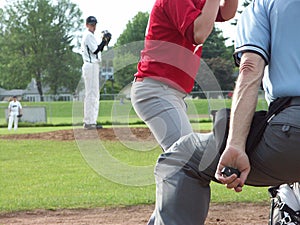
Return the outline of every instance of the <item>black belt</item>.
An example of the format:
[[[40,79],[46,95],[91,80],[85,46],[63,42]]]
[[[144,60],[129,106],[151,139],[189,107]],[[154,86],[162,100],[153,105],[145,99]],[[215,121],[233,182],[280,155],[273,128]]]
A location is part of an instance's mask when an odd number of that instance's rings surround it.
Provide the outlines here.
[[[290,100],[289,106],[300,106],[300,96],[295,96],[297,97],[292,97],[291,102]]]

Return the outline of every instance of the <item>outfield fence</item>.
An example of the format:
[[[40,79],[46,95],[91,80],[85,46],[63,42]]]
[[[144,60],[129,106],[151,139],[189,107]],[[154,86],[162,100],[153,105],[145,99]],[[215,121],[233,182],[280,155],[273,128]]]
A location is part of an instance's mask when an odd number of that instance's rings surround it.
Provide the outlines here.
[[[64,101],[38,102],[21,101],[20,102],[25,110],[24,113],[24,120],[27,113],[26,119],[29,115],[30,119],[28,122],[36,123],[59,124],[72,124],[72,118],[74,115],[74,104],[81,105],[75,109],[83,112],[83,104],[82,100]],[[209,91],[207,92],[193,92],[185,98],[188,106],[188,114],[192,121],[195,117],[198,117],[209,119],[211,115],[211,111],[226,107],[230,107],[231,101],[232,91],[224,91],[220,92]],[[134,120],[138,120],[139,119],[132,108],[129,96],[118,94],[105,94],[101,96],[100,104],[99,121],[112,121],[114,115],[121,118],[128,116]],[[7,124],[7,114],[8,102],[0,102],[0,126],[3,126]],[[267,109],[267,104],[264,98],[264,94],[261,90],[259,94],[258,109]],[[34,120],[35,116],[37,119],[36,110],[38,108],[45,109],[44,114],[47,117],[42,120]],[[114,114],[117,108],[119,115]],[[82,121],[82,118],[78,118],[78,121]]]

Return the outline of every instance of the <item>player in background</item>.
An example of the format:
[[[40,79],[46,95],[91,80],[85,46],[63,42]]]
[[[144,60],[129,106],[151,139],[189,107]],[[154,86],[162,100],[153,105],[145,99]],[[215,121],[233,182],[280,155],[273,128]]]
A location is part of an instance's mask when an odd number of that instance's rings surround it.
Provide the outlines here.
[[[98,45],[96,39],[94,35],[96,28],[97,23],[97,19],[93,16],[89,16],[86,20],[86,30],[83,36],[81,46],[83,62],[82,71],[82,76],[84,80],[85,88],[84,113],[83,121],[85,129],[99,129],[103,127],[101,125],[97,125],[97,121],[99,109],[99,101],[100,97],[99,82],[100,69],[101,57],[101,53],[105,46],[109,44],[111,37],[111,33],[107,32],[103,34],[102,42]]]
[[[22,116],[22,107],[21,103],[17,100],[17,96],[13,96],[13,97],[12,101],[9,102],[8,109],[9,120],[8,123],[8,130],[11,130],[12,128],[13,123],[15,132],[18,128],[18,121],[20,116]]]

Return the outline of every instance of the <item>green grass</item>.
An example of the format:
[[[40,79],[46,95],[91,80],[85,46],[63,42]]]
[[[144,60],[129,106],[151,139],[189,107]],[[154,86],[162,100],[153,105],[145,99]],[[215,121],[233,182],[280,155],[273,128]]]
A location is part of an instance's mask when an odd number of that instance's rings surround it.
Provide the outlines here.
[[[88,160],[96,161],[94,167],[89,166],[81,152],[83,148],[89,149],[87,143],[71,141],[67,142],[32,140],[1,140],[0,157],[0,212],[7,212],[38,209],[85,208],[146,204],[155,204],[155,184],[141,186],[125,185],[126,181],[131,181],[140,178],[144,167],[153,167],[161,151],[159,147],[144,152],[136,151],[126,143],[104,141],[94,144],[90,142],[91,146],[101,146],[105,151],[100,152],[105,156],[111,156],[107,161],[105,157],[99,161],[92,157]],[[52,102],[50,103],[23,103],[23,106],[36,105],[47,106],[48,123],[58,126],[27,127],[20,127],[16,132],[7,130],[4,111],[8,104],[0,103],[0,110],[4,110],[0,115],[0,135],[48,132],[63,129],[72,129],[72,118],[73,102]],[[137,126],[145,126],[135,114],[128,101],[123,106],[112,101],[101,101],[98,121],[108,127],[115,122]],[[212,202],[222,203],[227,202],[264,202],[269,200],[266,188],[245,187],[243,193],[235,193],[219,184],[212,183]],[[195,130],[211,130],[212,126],[208,113],[213,104],[203,100],[187,100],[189,108],[188,114]],[[123,182],[117,182],[115,178],[110,180],[111,173]],[[123,172],[123,167],[115,162],[120,162],[127,166]],[[265,104],[261,103],[257,107],[264,109]],[[153,178],[153,169],[147,175]],[[230,106],[230,101],[226,101],[226,107]],[[105,168],[104,172],[98,169]],[[79,111],[76,105],[75,111]]]
[[[155,190],[154,186],[137,187],[127,186],[112,182],[102,177],[90,168],[84,160],[77,148],[75,142],[65,142],[29,140],[23,141],[5,141],[1,141],[0,159],[1,163],[0,204],[0,211],[13,211],[39,209],[78,208],[89,208],[105,206],[130,205],[153,203]],[[119,155],[121,160],[141,163],[145,162],[145,156],[140,156],[136,153],[129,159],[128,152],[123,146],[124,154]],[[155,163],[159,149],[151,153],[146,157],[148,162]],[[122,145],[114,143],[115,149],[113,151],[122,150]],[[112,143],[107,143],[111,149]]]
[[[259,187],[245,186],[243,187],[243,191],[240,193],[236,193],[232,190],[226,189],[223,185],[213,182],[211,185],[212,192],[211,201],[217,203],[235,202],[256,203],[264,203],[269,201],[269,197],[267,187]]]
[[[82,123],[82,116],[83,106],[82,102],[22,102],[23,107],[38,106],[42,106],[46,107],[47,117],[47,123],[51,125],[61,125],[69,126],[73,124]],[[118,123],[125,124],[142,124],[143,122],[138,118],[133,109],[130,101],[126,100],[124,105],[118,101],[104,100],[100,102],[100,108],[99,113],[98,122],[105,125],[118,124]],[[210,99],[209,101],[205,99],[188,99],[186,100],[188,107],[188,114],[192,123],[198,123],[199,121],[208,120],[210,119],[209,114],[210,110],[217,109],[225,107],[230,107],[231,100],[216,100]],[[7,107],[9,103],[0,103],[0,126],[6,126],[6,121],[4,111]],[[257,109],[266,109],[266,104],[264,100],[259,100]],[[22,123],[19,124],[22,126]]]
[[[64,142],[32,140],[1,140],[0,160],[1,164],[0,189],[0,212],[7,212],[38,209],[87,208],[110,206],[135,205],[142,204],[154,204],[155,198],[155,185],[137,186],[124,185],[110,180],[95,172],[87,163],[83,158],[75,142]],[[101,143],[113,158],[130,166],[143,166],[154,165],[158,156],[162,152],[159,147],[147,152],[140,152],[131,150],[122,143],[105,141]],[[268,197],[266,188],[245,187],[244,192],[237,194],[216,183],[212,183],[212,202],[264,202],[268,201]],[[113,167],[111,173],[118,174],[123,172]],[[128,174],[128,176],[136,176],[136,174]],[[149,174],[152,176],[152,169]]]
[[[4,128],[0,128],[0,135],[15,134],[27,134],[34,133],[49,132],[61,130],[73,129],[73,127],[71,126],[50,126],[48,127],[19,127],[16,132],[13,129],[9,131],[6,127]]]

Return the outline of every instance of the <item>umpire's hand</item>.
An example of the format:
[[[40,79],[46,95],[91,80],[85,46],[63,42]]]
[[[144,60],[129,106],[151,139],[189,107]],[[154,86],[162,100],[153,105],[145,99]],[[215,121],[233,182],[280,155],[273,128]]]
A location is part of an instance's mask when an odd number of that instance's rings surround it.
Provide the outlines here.
[[[250,171],[250,166],[249,159],[244,149],[242,150],[235,148],[231,146],[226,146],[225,150],[221,156],[216,172],[215,176],[217,180],[226,185],[226,187],[230,189],[234,189],[237,192],[241,192],[246,180],[248,175]],[[232,175],[228,177],[223,175],[222,171],[224,167],[230,167],[235,168],[240,172],[240,176],[239,178],[236,174],[232,174]]]

